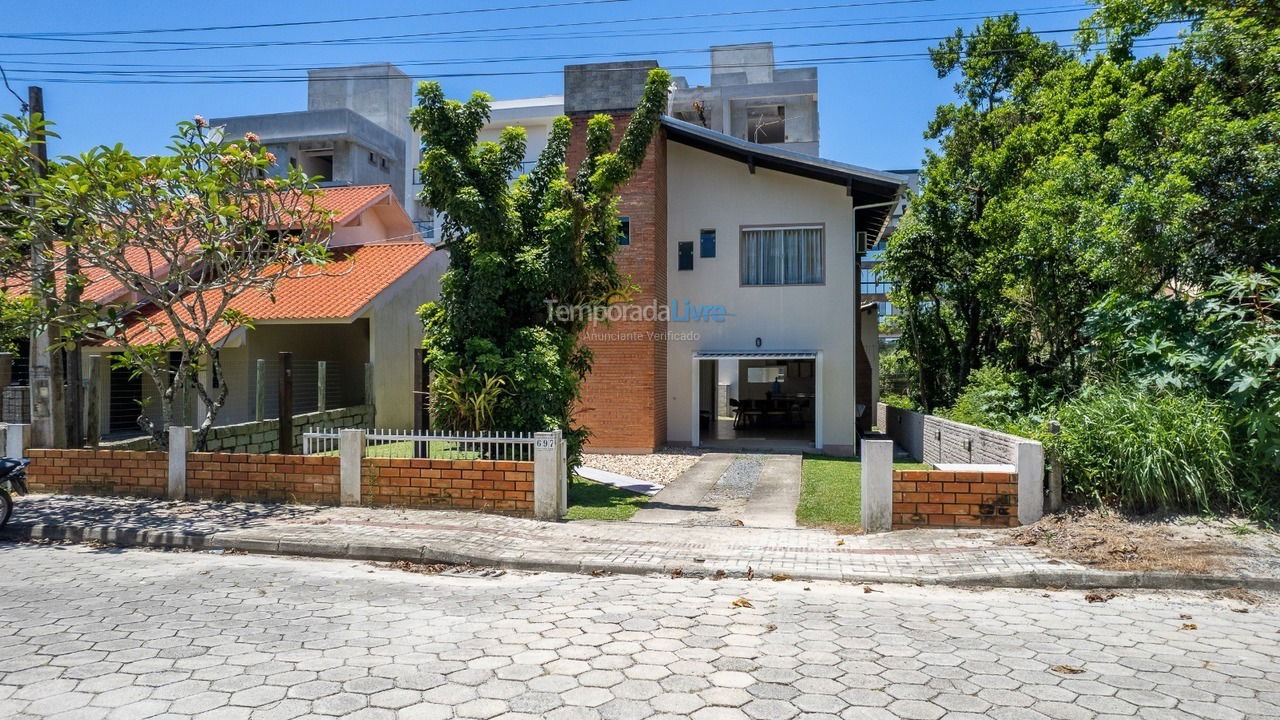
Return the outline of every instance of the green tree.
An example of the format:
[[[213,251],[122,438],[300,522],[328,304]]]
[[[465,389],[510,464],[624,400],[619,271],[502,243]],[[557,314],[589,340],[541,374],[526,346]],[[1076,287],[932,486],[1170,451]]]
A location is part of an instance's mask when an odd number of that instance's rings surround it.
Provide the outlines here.
[[[517,178],[527,145],[523,128],[506,128],[497,142],[478,142],[478,135],[490,114],[490,97],[477,91],[466,103],[446,100],[438,83],[422,83],[410,122],[423,138],[423,200],[443,214],[442,234],[451,252],[450,268],[442,278],[441,299],[420,309],[431,371],[435,419],[455,429],[564,430],[575,459],[589,431],[573,423],[573,408],[591,364],[591,354],[578,338],[586,326],[588,313],[555,314],[552,307],[596,308],[627,283],[613,263],[618,231],[616,193],[642,163],[664,106],[670,77],[664,70],[651,70],[637,108],[613,152],[614,124],[609,115],[595,115],[587,124],[584,159],[571,179],[564,165],[572,127],[568,118],[558,118],[532,171]]]
[[[926,152],[920,191],[911,198],[908,213],[890,241],[881,271],[895,283],[894,305],[903,308],[903,341],[911,348],[918,368],[916,393],[926,409],[948,403],[959,392],[970,372],[981,367],[1004,342],[998,322],[1014,308],[1014,300],[1005,292],[1011,249],[1006,229],[992,221],[993,209],[1009,193],[1013,193],[1032,158],[1010,141],[1031,119],[1025,111],[1027,96],[1037,88],[1042,77],[1071,60],[1069,55],[1021,27],[1016,14],[986,19],[972,34],[960,30],[930,52],[939,78],[956,74],[958,102],[940,106],[924,137],[938,141],[939,150]]]
[[[1147,299],[1158,293],[1191,294],[1225,271],[1257,271],[1280,256],[1280,103],[1280,22],[1273,3],[1247,0],[1102,0],[1079,38],[1085,44],[1106,38],[1104,52],[1064,53],[1035,40],[1009,17],[986,21],[970,35],[959,34],[933,51],[940,74],[958,72],[961,103],[941,107],[929,132],[941,148],[926,158],[922,187],[886,254],[885,271],[898,283],[904,335],[918,369],[917,392],[926,406],[945,406],[954,401],[973,370],[988,364],[1028,375],[1047,397],[1069,395],[1087,373],[1085,322],[1093,305],[1110,294]],[[1182,40],[1164,54],[1135,57],[1143,37],[1162,23],[1177,20],[1190,23]]]

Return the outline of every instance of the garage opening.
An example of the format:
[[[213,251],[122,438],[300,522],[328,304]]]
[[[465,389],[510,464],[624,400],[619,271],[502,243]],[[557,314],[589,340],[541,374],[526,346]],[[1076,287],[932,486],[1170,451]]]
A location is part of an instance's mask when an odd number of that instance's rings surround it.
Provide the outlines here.
[[[696,421],[692,445],[730,449],[783,450],[820,450],[822,417],[820,351],[779,353],[753,352],[696,353],[694,357],[694,401]]]

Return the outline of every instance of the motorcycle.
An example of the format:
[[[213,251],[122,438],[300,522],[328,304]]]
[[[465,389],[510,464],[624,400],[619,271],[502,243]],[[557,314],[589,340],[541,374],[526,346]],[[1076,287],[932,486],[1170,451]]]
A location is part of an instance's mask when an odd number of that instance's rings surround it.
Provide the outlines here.
[[[10,517],[13,507],[12,493],[23,495],[28,493],[26,482],[26,470],[30,460],[23,458],[11,458],[5,457],[0,459],[0,529],[6,524]]]

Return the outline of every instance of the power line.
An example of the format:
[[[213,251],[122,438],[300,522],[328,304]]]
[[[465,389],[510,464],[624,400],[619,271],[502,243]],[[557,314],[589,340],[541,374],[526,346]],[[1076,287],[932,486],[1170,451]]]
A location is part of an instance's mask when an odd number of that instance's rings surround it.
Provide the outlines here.
[[[69,84],[142,85],[220,85],[288,83],[305,82],[308,78],[288,77],[261,77],[227,78],[143,80],[139,79],[97,79],[86,77],[82,78],[49,78],[46,82]],[[812,65],[825,66],[917,60],[928,60],[932,55],[928,52],[912,52],[820,57],[777,62],[774,66]],[[516,76],[560,75],[563,69],[542,70],[513,70],[486,72],[433,73],[430,77],[434,79]],[[1157,47],[1178,39],[1177,35],[1141,39],[1133,45],[1137,48]],[[708,69],[708,64],[664,66],[666,70],[685,70]],[[1017,52],[1016,47],[984,51],[980,54],[989,55]],[[1061,44],[1060,48],[1079,48],[1079,44]],[[610,69],[601,69],[597,72],[616,72]]]
[[[977,12],[972,14],[914,15],[874,20],[837,23],[832,22],[792,25],[759,25],[731,28],[707,28],[672,31],[637,32],[633,30],[620,33],[628,37],[695,35],[718,33],[758,33],[766,31],[845,28],[890,25],[910,25],[946,22],[960,22],[988,17],[992,12]],[[318,68],[311,65],[286,65],[190,66],[163,64],[40,61],[10,61],[10,65],[44,67],[129,68],[163,69],[174,71],[234,72],[264,70],[287,71],[304,71]],[[524,57],[477,60],[473,58],[461,58],[423,61],[417,60],[386,60],[392,64],[403,67],[445,64],[467,64],[475,62],[509,62],[536,58]],[[1019,11],[1019,17],[1079,12],[1080,8],[1073,5],[1038,7]],[[614,32],[570,35],[546,36],[547,39],[585,39],[620,36]],[[706,46],[695,49],[680,50],[629,51],[629,54],[690,53],[707,51]],[[545,59],[557,59],[565,57],[590,57],[586,55],[570,56],[549,56]],[[525,35],[511,38],[524,42],[531,39]],[[476,42],[478,39],[468,38],[456,42]],[[607,55],[614,58],[619,52],[611,52]],[[786,45],[775,45],[775,47],[795,47]],[[505,38],[486,41],[495,42]]]
[[[60,40],[81,37],[107,35],[132,35],[257,29],[311,26],[407,19],[478,14],[522,10],[530,10],[623,3],[635,0],[568,0],[559,2],[541,4],[468,9],[334,19],[252,24],[168,28],[130,29],[87,31],[73,31],[25,33],[9,33],[2,36],[18,39]]]
[[[619,57],[617,52],[528,56],[449,59],[396,62],[397,67],[406,68],[445,65],[518,63],[523,62],[579,60]],[[186,76],[222,78],[219,72],[248,72],[244,77],[262,77],[261,71],[233,71],[216,68],[192,70],[169,69],[165,70],[78,70],[48,69],[43,72],[62,75],[88,74],[118,76],[146,76],[179,77]],[[901,38],[887,38],[775,44],[774,49],[789,49],[929,42],[945,41],[951,35]],[[707,52],[705,47],[668,50],[646,50],[625,53],[634,56],[653,56],[680,55]],[[1072,33],[1079,31],[1078,27],[1034,31],[1036,35]],[[275,72],[304,71],[314,68],[296,66],[268,68]]]
[[[492,32],[504,32],[660,21],[686,20],[792,12],[929,3],[938,0],[861,0],[861,1],[797,7],[707,12],[676,15],[588,20],[492,28],[466,29],[417,33],[294,41],[290,40],[257,41],[227,44],[156,41],[165,44],[177,44],[181,47],[156,48],[152,47],[124,49],[6,53],[7,57],[59,56],[198,51],[203,50],[312,45],[335,46],[462,35]],[[46,41],[59,38],[26,38],[0,33],[0,37]],[[145,41],[127,41],[139,45]],[[102,40],[101,42],[118,42],[122,41]]]
[[[6,89],[11,94],[19,101],[20,107],[23,114],[27,113],[29,109],[28,103],[10,86],[7,74],[2,66],[0,66],[0,76]]]

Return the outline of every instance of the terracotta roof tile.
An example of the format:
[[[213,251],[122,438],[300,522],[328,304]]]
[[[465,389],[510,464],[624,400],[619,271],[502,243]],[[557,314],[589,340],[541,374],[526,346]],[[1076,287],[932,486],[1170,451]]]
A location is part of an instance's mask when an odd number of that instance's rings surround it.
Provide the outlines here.
[[[252,291],[233,298],[228,307],[244,313],[256,321],[319,320],[349,321],[377,296],[425,259],[433,251],[427,244],[415,243],[382,243],[334,250],[334,261],[324,267],[306,266],[277,282],[273,295]],[[124,334],[134,346],[163,342],[167,335],[168,322],[161,310],[152,308],[131,322]],[[221,342],[231,333],[225,326],[213,334],[213,342]]]
[[[324,188],[322,193],[317,200],[317,205],[336,214],[333,220],[334,226],[340,226],[351,219],[362,210],[392,191],[391,185],[363,185],[361,186],[339,186]]]
[[[391,192],[391,185],[363,185],[359,186],[339,186],[323,188],[316,200],[316,205],[335,214],[332,220],[335,227],[346,223]],[[125,292],[123,286],[104,272],[93,268],[82,270],[89,281],[83,292],[83,300],[95,302],[112,302]],[[124,250],[127,261],[134,267],[140,269],[148,268],[155,275],[169,272],[168,266],[154,254],[140,247],[129,247]],[[20,296],[30,293],[30,284],[24,279],[0,279],[0,291],[9,296]],[[56,278],[60,287],[63,281],[63,273],[59,271]]]

